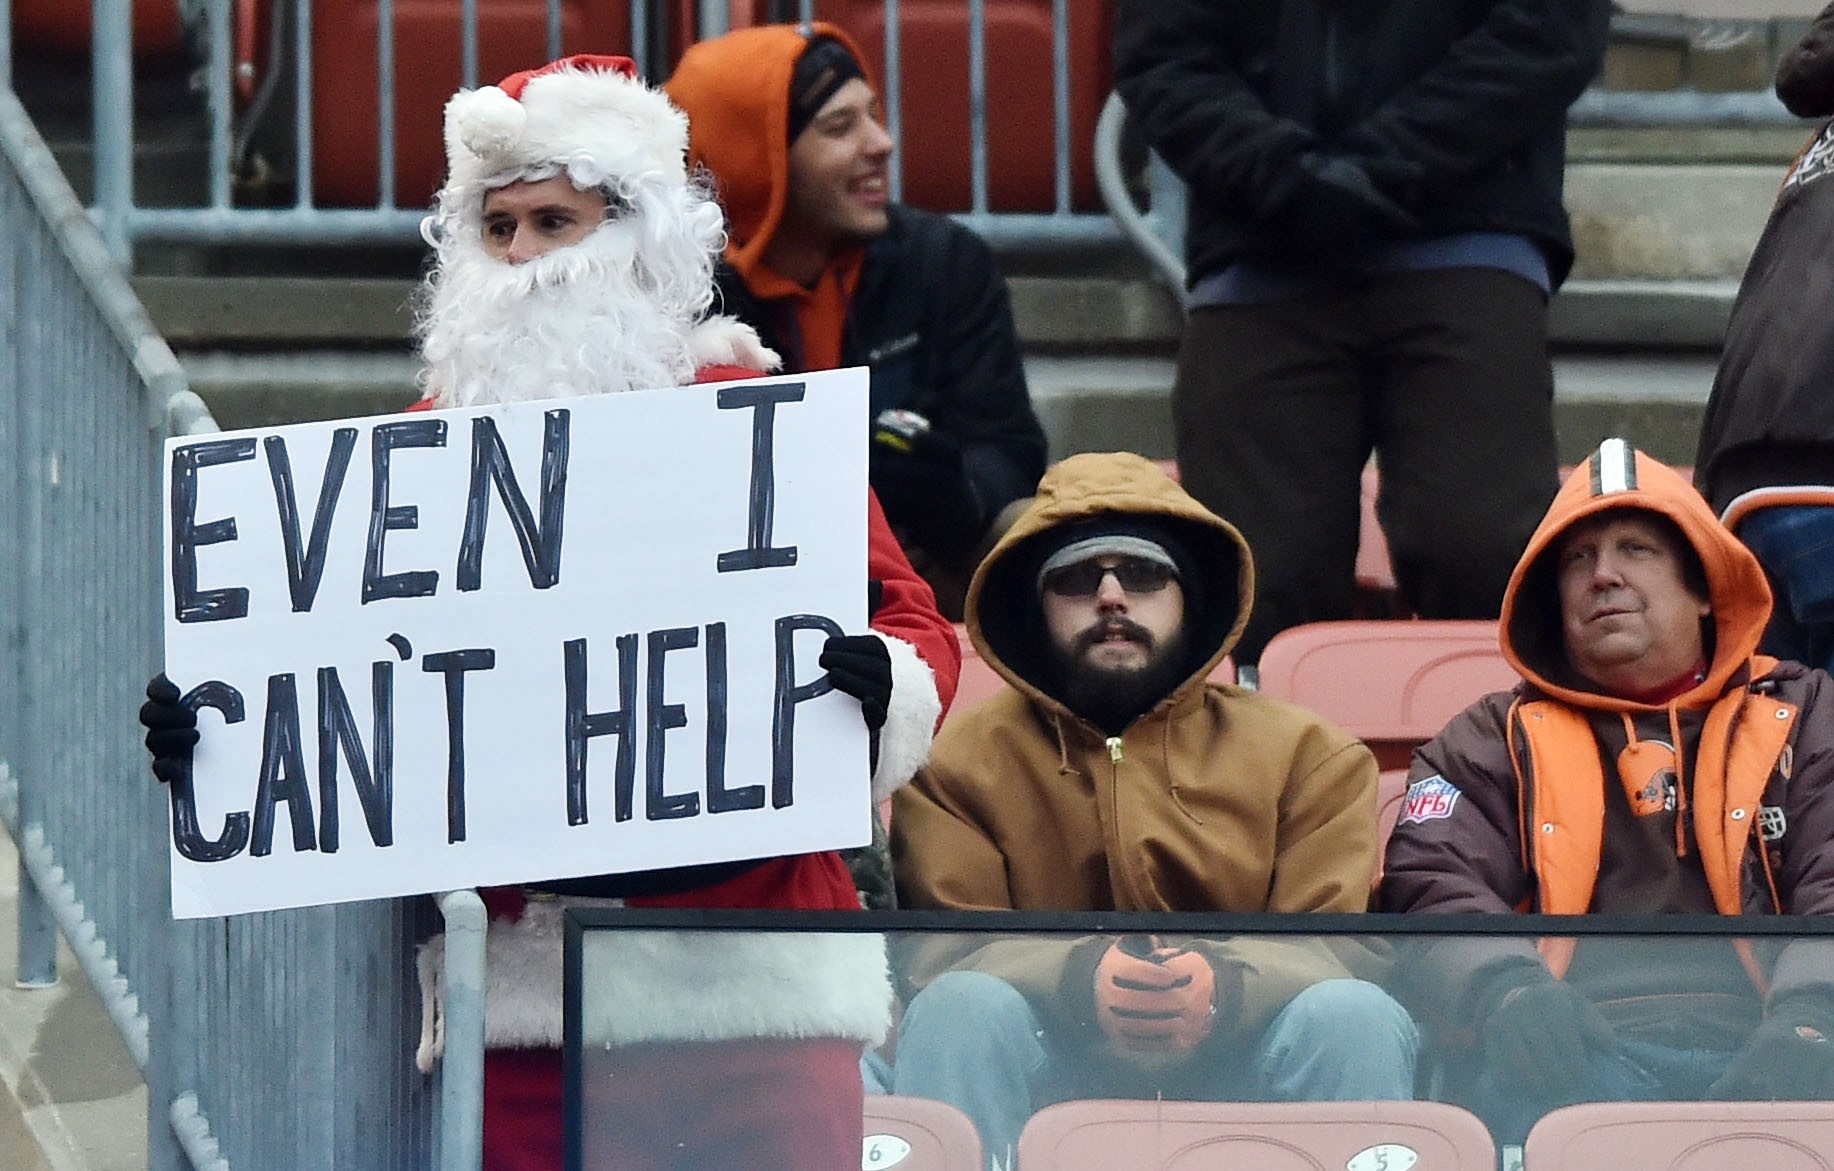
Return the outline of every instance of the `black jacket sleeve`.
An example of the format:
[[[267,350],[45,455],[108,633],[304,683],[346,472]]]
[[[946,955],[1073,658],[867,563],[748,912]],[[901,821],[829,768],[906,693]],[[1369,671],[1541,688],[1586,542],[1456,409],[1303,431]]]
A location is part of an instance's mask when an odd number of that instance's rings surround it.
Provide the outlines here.
[[[1045,469],[1046,441],[1029,396],[1007,285],[983,239],[963,228],[953,228],[949,247],[951,303],[938,317],[935,405],[929,412],[932,423],[952,433],[962,443],[964,471],[976,490],[989,519],[1009,502],[1031,494]]]
[[[1557,122],[1597,75],[1603,58],[1609,23],[1609,0],[1501,0],[1479,26],[1452,45],[1441,61],[1360,121],[1345,137],[1344,146],[1354,154],[1378,160],[1403,161],[1422,168],[1421,185],[1431,191],[1492,165]]]
[[[1277,5],[1234,5],[1205,0],[1122,0],[1116,16],[1115,47],[1116,88],[1153,148],[1191,188],[1194,199],[1220,202],[1260,218],[1267,214],[1266,194],[1282,186],[1300,154],[1317,145],[1316,135],[1296,122],[1272,112],[1233,62],[1244,56],[1234,44],[1244,9],[1273,10]]]

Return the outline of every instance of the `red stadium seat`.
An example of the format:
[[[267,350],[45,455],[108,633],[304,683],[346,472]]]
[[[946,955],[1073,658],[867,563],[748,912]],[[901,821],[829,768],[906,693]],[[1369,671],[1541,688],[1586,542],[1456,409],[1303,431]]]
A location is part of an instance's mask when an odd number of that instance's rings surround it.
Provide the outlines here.
[[[1264,648],[1259,664],[1261,690],[1309,708],[1369,743],[1383,769],[1406,768],[1413,747],[1435,736],[1446,722],[1484,694],[1513,687],[1518,678],[1501,656],[1495,621],[1404,620],[1313,623],[1280,632]]]
[[[978,706],[1008,686],[1003,678],[981,657],[969,638],[965,626],[957,622],[955,627],[962,653],[962,665],[956,694],[945,720]]]
[[[933,211],[964,211],[972,208],[968,9],[960,0],[906,0],[899,6],[900,32],[903,200]],[[1052,1],[1048,0],[985,0],[988,208],[997,212],[1046,212],[1055,208]],[[1077,0],[1067,6],[1072,207],[1084,210],[1100,208],[1092,164],[1093,129],[1112,84],[1111,47],[1112,0]],[[870,71],[884,82],[884,6],[882,0],[816,0],[813,15],[842,27],[861,44]],[[732,26],[763,23],[769,6],[763,0],[735,0]]]
[[[1834,1171],[1834,1101],[1719,1103],[1715,1102],[1593,1103],[1561,1108],[1542,1117],[1530,1131],[1523,1151],[1526,1171],[1775,1171]]]
[[[12,38],[20,50],[49,52],[73,56],[88,56],[92,45],[92,4],[87,0],[11,0]],[[174,54],[183,47],[183,32],[177,0],[131,0],[133,56],[141,60]]]
[[[326,207],[375,205],[379,196],[377,0],[315,0],[312,26],[314,199]],[[394,5],[396,204],[409,208],[425,205],[444,178],[443,111],[445,102],[462,84],[461,0],[417,0]],[[478,0],[478,84],[491,84],[510,73],[538,66],[549,60],[547,0]],[[561,53],[630,54],[630,0],[561,0]],[[672,43],[683,44],[694,0],[674,0],[668,12]],[[257,18],[268,17],[266,0],[259,0]]]
[[[1376,462],[1372,460],[1365,465],[1361,480],[1358,548],[1355,563],[1355,578],[1360,597],[1359,604],[1369,617],[1383,617],[1399,614],[1401,604],[1397,596],[1397,585],[1385,536],[1378,517],[1379,477]]]
[[[1034,1115],[1020,1135],[1017,1166],[1025,1171],[1193,1171],[1214,1168],[1252,1168],[1256,1171],[1315,1171],[1326,1168],[1354,1171],[1495,1171],[1498,1151],[1482,1122],[1461,1108],[1432,1102],[1203,1103],[1178,1101],[1092,1100],[1051,1105]]]
[[[939,1101],[917,1097],[869,1094],[865,1100],[865,1140],[862,1168],[896,1168],[900,1171],[981,1171],[983,1165],[981,1140],[971,1120],[957,1108]]]

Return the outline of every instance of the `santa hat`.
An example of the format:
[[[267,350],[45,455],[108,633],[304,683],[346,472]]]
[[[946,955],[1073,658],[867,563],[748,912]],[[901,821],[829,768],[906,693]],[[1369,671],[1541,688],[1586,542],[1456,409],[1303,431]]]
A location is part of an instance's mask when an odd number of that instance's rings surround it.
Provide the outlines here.
[[[677,184],[686,182],[687,117],[660,92],[645,85],[631,60],[620,56],[574,55],[507,77],[497,85],[457,92],[445,106],[444,136],[449,165],[447,189],[481,185],[533,169],[558,166],[581,188],[599,186],[609,177],[651,173]]]

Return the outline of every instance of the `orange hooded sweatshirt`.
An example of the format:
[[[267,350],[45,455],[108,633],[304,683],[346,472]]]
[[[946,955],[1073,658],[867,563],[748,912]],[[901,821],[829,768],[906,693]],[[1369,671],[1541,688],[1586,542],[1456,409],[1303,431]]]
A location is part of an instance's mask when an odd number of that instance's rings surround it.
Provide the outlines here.
[[[1771,595],[1762,569],[1681,475],[1621,441],[1609,439],[1567,480],[1532,538],[1504,596],[1501,647],[1514,668],[1546,698],[1525,696],[1519,705],[1522,745],[1541,782],[1529,788],[1521,816],[1551,832],[1528,834],[1540,883],[1540,910],[1552,913],[1581,913],[1593,907],[1602,851],[1618,838],[1606,832],[1606,810],[1599,802],[1603,764],[1591,714],[1617,713],[1633,746],[1633,720],[1666,712],[1679,776],[1676,854],[1698,849],[1714,909],[1730,915],[1742,910],[1740,866],[1760,795],[1795,719],[1736,720],[1749,695],[1743,684],[1770,672],[1776,661],[1754,654],[1770,613]],[[1554,556],[1563,535],[1591,515],[1627,507],[1647,510],[1673,521],[1701,561],[1712,609],[1705,672],[1662,703],[1589,690],[1566,664]],[[1697,739],[1696,757],[1688,760],[1684,744]],[[1691,827],[1697,843],[1686,842],[1682,823]],[[1699,726],[1698,736],[1685,735],[1683,725]]]
[[[789,187],[789,93],[795,63],[814,40],[829,37],[842,43],[865,70],[867,59],[855,42],[837,26],[819,21],[804,25],[770,25],[741,29],[691,47],[663,89],[690,119],[689,165],[709,170],[728,218],[727,260],[754,295],[767,300],[789,299],[794,304],[806,371],[838,367],[847,308],[858,279],[864,250],[855,248],[834,261],[809,289],[769,268],[763,258],[783,218]]]

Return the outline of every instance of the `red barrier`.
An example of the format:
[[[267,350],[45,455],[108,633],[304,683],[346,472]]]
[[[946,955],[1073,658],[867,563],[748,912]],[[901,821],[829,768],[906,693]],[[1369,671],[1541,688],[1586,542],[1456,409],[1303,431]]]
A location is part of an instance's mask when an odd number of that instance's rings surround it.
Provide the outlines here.
[[[89,0],[13,0],[11,10],[13,23],[12,38],[19,49],[87,57],[92,45],[92,6]],[[132,7],[132,34],[135,59],[146,59],[176,54],[184,44],[176,0],[134,0]]]
[[[312,21],[314,200],[324,206],[374,206],[379,195],[377,6],[374,0],[317,0]],[[402,0],[394,5],[396,203],[406,208],[426,204],[443,179],[444,153],[442,136],[444,103],[462,84],[461,3],[457,0]],[[480,0],[478,7],[478,84],[490,84],[513,72],[533,68],[549,60],[547,0]],[[630,53],[627,0],[564,0],[561,9],[561,53]]]

